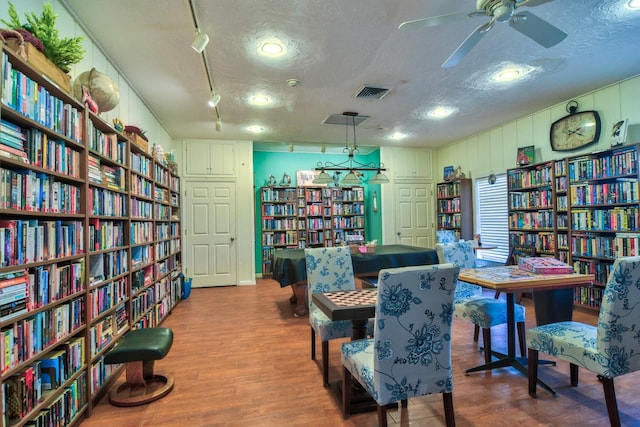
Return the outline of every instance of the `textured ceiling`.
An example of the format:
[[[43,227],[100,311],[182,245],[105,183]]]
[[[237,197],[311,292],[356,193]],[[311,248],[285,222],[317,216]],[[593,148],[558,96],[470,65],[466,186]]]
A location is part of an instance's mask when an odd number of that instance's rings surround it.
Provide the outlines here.
[[[61,0],[73,11],[129,80],[172,137],[272,141],[279,148],[327,143],[344,144],[345,132],[340,126],[321,124],[331,114],[353,111],[371,117],[358,126],[357,135],[359,145],[394,145],[436,147],[526,115],[600,87],[640,73],[640,11],[628,12],[622,0],[575,0],[535,1],[518,9],[532,12],[569,34],[566,40],[547,50],[505,24],[497,23],[457,67],[442,69],[441,64],[474,29],[488,20],[484,17],[476,17],[436,27],[399,31],[397,26],[404,21],[438,15],[476,10],[475,1],[425,0],[390,1],[386,0],[193,0],[200,26],[212,39],[205,50],[216,90],[223,97],[218,106],[222,127],[216,132],[214,111],[206,105],[210,93],[201,56],[189,47],[195,32],[188,0]],[[488,84],[485,77],[506,63],[527,64],[540,69],[530,79],[507,85]],[[264,37],[275,36],[286,43],[287,57],[272,61],[255,55],[256,46]],[[392,88],[381,100],[353,98],[364,83]],[[458,113],[440,121],[424,118],[425,112],[440,104],[456,108]],[[264,109],[247,105],[247,98],[259,91],[277,100],[274,105]],[[245,129],[252,124],[264,127],[266,132],[256,137]],[[387,136],[396,131],[410,135],[402,141],[392,141]],[[294,78],[301,84],[291,88],[285,81]]]

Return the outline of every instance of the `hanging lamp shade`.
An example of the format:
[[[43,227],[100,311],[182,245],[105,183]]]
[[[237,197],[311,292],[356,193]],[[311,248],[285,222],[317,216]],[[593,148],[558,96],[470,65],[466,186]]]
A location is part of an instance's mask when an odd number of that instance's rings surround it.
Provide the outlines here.
[[[368,181],[370,185],[371,184],[381,184],[388,183],[390,182],[387,176],[383,174],[379,169],[376,174],[372,179]]]
[[[323,170],[321,170],[321,173],[311,182],[314,184],[329,184],[334,182],[333,178]]]
[[[361,183],[361,181],[353,170],[350,170],[349,172],[341,182],[342,185],[357,185]]]

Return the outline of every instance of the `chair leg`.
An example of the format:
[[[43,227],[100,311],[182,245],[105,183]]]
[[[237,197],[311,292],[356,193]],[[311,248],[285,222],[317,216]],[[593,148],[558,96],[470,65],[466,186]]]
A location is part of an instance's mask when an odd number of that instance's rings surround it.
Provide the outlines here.
[[[315,331],[312,327],[311,329],[311,360],[316,360],[316,352]]]
[[[443,399],[445,416],[446,426],[449,427],[455,427],[455,420],[453,404],[452,393],[451,392],[447,393],[443,393]]]
[[[485,363],[487,364],[491,362],[492,361],[491,340],[491,332],[490,328],[484,328],[482,329],[483,333],[483,339],[484,349]]]
[[[401,407],[407,407],[408,405],[408,399],[402,399],[401,402]]]
[[[324,387],[328,385],[329,363],[329,341],[322,341],[322,367],[323,383]]]
[[[534,398],[536,395],[537,379],[539,351],[534,349],[530,348],[528,350],[528,383],[529,395]]]
[[[474,330],[474,335],[473,340],[474,342],[478,342],[479,336],[480,327],[477,325],[475,325]]]
[[[608,414],[609,415],[610,425],[613,427],[620,427],[621,424],[620,421],[614,384],[614,378],[608,378],[598,375],[598,379],[603,385]]]
[[[378,424],[379,427],[386,427],[388,426],[387,422],[386,405],[381,405],[377,404]]]
[[[501,291],[497,290],[498,291],[495,291],[494,297],[495,299],[499,299]]]
[[[352,376],[350,372],[347,368],[343,366],[342,396],[343,419],[347,419],[350,415],[350,408],[352,388]]]
[[[526,337],[525,322],[518,322],[516,326],[517,326],[518,339],[519,343],[521,357],[526,357]]]
[[[579,378],[579,366],[572,363],[570,365],[570,377],[571,385],[575,387],[578,386]]]

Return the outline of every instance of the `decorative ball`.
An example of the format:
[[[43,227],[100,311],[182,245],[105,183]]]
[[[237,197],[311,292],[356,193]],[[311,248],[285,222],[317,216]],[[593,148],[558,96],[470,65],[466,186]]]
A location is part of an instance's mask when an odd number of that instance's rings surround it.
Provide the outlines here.
[[[87,88],[91,97],[97,104],[100,112],[106,112],[112,110],[118,105],[120,99],[119,86],[109,77],[93,68],[89,71],[83,72],[74,80],[73,87],[74,96],[78,99],[83,99],[82,88],[83,84]]]

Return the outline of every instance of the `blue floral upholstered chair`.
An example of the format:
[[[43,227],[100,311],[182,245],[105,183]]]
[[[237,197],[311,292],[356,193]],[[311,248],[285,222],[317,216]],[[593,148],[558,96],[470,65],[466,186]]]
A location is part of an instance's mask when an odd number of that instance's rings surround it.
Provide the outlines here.
[[[408,267],[380,270],[376,308],[376,329],[374,338],[352,341],[341,345],[343,372],[343,414],[346,419],[349,415],[353,379],[357,380],[377,403],[379,426],[387,426],[386,405],[401,401],[404,408],[407,404],[407,399],[433,393],[443,393],[445,421],[447,426],[455,426],[452,394],[453,388],[451,346],[452,305],[455,286],[459,269],[451,264]]]
[[[453,243],[458,241],[456,234],[453,230],[437,230],[436,233],[436,239],[437,243]]]
[[[317,334],[322,344],[322,363],[321,367],[324,385],[328,385],[329,339],[352,337],[352,324],[350,320],[338,321],[333,321],[317,307],[312,303],[312,294],[316,292],[326,292],[355,289],[355,283],[350,251],[349,247],[334,247],[330,248],[305,248],[305,259],[307,275],[309,318],[311,329],[311,360],[316,360],[315,342]]]
[[[538,326],[527,331],[529,395],[535,396],[536,392],[539,351],[570,363],[570,381],[572,386],[578,386],[578,368],[582,367],[596,374],[603,387],[608,414],[611,426],[621,426],[614,386],[614,378],[640,369],[640,257],[626,257],[617,259],[614,263],[603,293],[597,325],[593,326],[573,321],[566,321]]]
[[[464,282],[458,281],[456,288],[454,303],[454,316],[467,320],[475,325],[474,341],[477,341],[477,331],[481,328],[483,332],[483,340],[485,363],[490,363],[492,359],[491,344],[491,327],[507,323],[507,307],[505,301],[491,297],[482,297],[482,287]],[[436,244],[436,249],[440,263],[453,263],[461,269],[468,268],[476,268],[476,258],[471,241],[445,244]],[[515,319],[518,332],[520,352],[524,358],[525,352],[525,307],[515,303]]]

